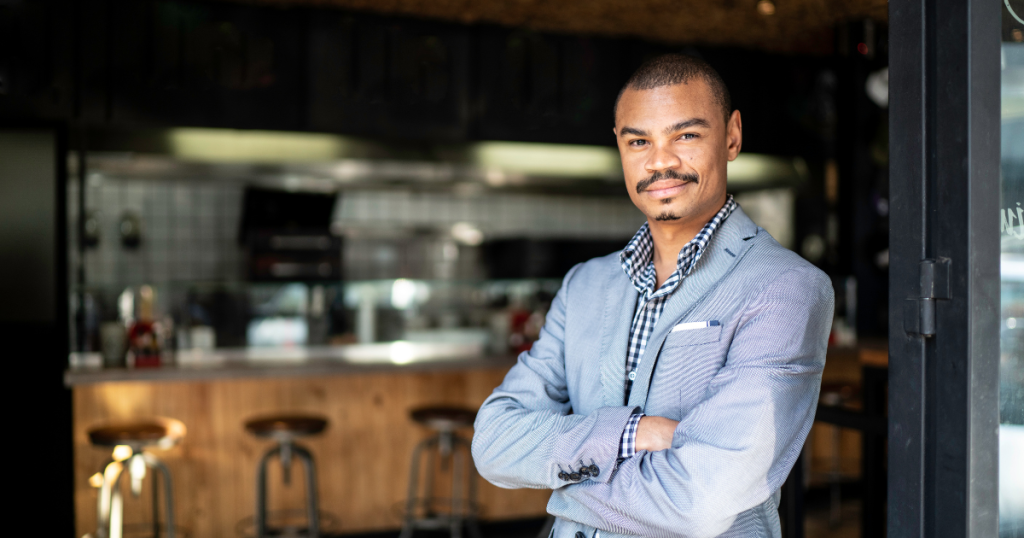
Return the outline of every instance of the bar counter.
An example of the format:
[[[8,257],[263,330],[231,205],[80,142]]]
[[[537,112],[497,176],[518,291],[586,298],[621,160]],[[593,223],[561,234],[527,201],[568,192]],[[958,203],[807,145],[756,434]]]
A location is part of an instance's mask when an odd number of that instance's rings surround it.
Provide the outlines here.
[[[242,536],[255,509],[255,467],[269,443],[246,434],[242,425],[247,419],[268,414],[294,412],[317,414],[329,419],[328,429],[321,435],[300,440],[316,457],[321,511],[327,513],[325,531],[343,533],[391,530],[400,527],[400,506],[406,495],[411,454],[415,444],[432,433],[409,420],[410,409],[431,405],[455,405],[477,409],[515,362],[514,356],[467,356],[464,351],[447,356],[436,347],[426,355],[403,345],[387,348],[303,348],[287,350],[223,350],[198,356],[179,355],[174,363],[155,368],[105,369],[80,365],[85,357],[71,357],[76,366],[65,373],[65,383],[73,389],[74,411],[76,535],[95,532],[97,492],[87,482],[110,459],[109,451],[89,445],[87,429],[102,422],[159,416],[183,420],[188,430],[182,444],[165,451],[153,450],[169,467],[173,476],[177,523],[193,538]],[[543,516],[549,492],[544,490],[503,490],[480,480],[479,500],[485,521]],[[269,510],[301,509],[304,501],[304,483],[300,473],[293,472],[291,486],[283,486],[279,465],[273,464],[269,476]],[[125,497],[125,522],[130,525],[150,520],[152,500],[147,486],[139,498]]]
[[[301,347],[257,348],[230,348],[207,352],[183,352],[170,355],[164,365],[156,367],[124,368],[102,368],[100,354],[72,354],[69,362],[73,365],[65,372],[64,381],[68,387],[98,383],[129,381],[205,381],[223,379],[307,377],[325,375],[344,375],[385,372],[420,372],[490,368],[503,365],[509,369],[515,361],[515,355],[486,356],[478,345],[394,342],[383,344]]]

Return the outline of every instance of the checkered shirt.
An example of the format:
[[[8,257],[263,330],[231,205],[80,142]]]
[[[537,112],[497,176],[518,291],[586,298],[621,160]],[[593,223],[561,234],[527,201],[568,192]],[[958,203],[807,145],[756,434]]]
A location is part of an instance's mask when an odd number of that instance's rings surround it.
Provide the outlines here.
[[[625,391],[627,401],[644,350],[667,300],[696,265],[712,235],[737,206],[732,195],[728,195],[723,206],[690,242],[680,250],[677,260],[677,268],[656,291],[657,276],[653,260],[654,246],[648,223],[644,223],[619,256],[622,268],[639,293],[636,304],[627,347]],[[620,444],[619,458],[632,457],[635,453],[635,441],[638,424],[644,413],[638,413],[631,417],[624,430]]]

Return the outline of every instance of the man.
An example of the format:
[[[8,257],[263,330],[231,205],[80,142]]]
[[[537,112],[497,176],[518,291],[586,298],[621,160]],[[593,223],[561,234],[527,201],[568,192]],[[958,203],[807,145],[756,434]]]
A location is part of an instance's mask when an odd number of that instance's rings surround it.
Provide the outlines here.
[[[538,341],[525,353],[483,405],[476,420],[472,454],[481,475],[502,488],[552,488],[548,511],[557,517],[551,536],[562,538],[610,538],[617,535],[707,537],[780,537],[779,491],[797,457],[813,420],[833,311],[833,291],[825,274],[783,247],[749,219],[726,191],[727,162],[736,158],[743,142],[740,111],[732,111],[728,91],[717,73],[703,61],[680,55],[665,55],[644,63],[625,85],[616,104],[615,129],[629,196],[648,219],[623,251],[577,265],[565,276]]]

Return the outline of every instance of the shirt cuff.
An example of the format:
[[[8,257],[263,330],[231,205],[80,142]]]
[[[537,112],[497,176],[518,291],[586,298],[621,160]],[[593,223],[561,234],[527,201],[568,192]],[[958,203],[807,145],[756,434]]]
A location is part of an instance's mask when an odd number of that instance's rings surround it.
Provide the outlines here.
[[[619,459],[629,458],[635,455],[636,451],[636,437],[639,421],[646,415],[642,412],[631,415],[623,431],[620,443],[619,452]]]

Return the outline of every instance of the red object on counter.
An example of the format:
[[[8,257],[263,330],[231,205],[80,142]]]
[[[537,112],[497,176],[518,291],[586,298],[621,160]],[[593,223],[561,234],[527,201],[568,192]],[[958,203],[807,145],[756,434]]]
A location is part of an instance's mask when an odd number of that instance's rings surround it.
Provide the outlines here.
[[[510,316],[510,336],[509,341],[510,347],[516,354],[531,350],[533,342],[526,334],[526,326],[531,314],[529,311],[516,309],[511,311]]]
[[[158,367],[161,363],[161,347],[156,324],[153,320],[153,312],[155,299],[153,289],[148,286],[141,286],[139,293],[140,300],[139,309],[139,317],[131,325],[128,331],[128,352],[134,359],[134,367]]]
[[[133,323],[128,332],[129,351],[134,357],[134,367],[155,367],[160,366],[160,349],[157,337],[155,325],[153,322],[140,319]]]

